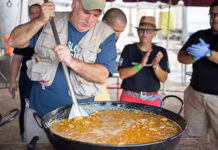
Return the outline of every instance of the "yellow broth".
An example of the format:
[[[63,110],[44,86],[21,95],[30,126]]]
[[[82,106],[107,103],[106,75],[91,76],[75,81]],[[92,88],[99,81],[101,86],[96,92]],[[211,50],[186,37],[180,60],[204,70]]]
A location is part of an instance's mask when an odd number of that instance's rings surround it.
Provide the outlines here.
[[[62,119],[61,121],[54,123],[50,124],[50,129],[55,133],[59,135],[69,139],[91,143],[94,143],[110,145],[119,145],[140,144],[153,142],[163,140],[173,136],[181,132],[181,127],[175,122],[162,116],[143,112],[139,111],[119,110],[105,110],[103,111],[99,111],[92,114],[87,117],[80,117],[74,118],[70,120],[66,119]]]

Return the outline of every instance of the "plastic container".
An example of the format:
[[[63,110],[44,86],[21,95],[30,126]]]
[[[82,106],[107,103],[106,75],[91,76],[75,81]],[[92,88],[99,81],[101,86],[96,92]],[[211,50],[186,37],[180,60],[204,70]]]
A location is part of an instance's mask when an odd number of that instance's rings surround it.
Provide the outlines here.
[[[8,40],[10,36],[10,34],[6,34],[4,37],[5,45],[5,53],[4,51],[5,56],[11,56],[13,52],[13,48],[8,45]]]

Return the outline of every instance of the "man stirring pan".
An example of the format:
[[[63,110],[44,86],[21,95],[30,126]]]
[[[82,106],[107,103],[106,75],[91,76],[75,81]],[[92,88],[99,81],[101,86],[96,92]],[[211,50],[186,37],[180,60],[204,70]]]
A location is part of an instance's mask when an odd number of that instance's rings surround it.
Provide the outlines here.
[[[41,5],[41,13],[38,19],[17,27],[12,32],[9,40],[9,44],[14,47],[22,48],[28,46],[35,47],[35,54],[31,61],[27,62],[28,70],[28,76],[35,81],[33,84],[30,99],[30,108],[36,110],[41,116],[50,111],[58,107],[67,105],[72,103],[68,90],[62,67],[59,62],[65,63],[68,67],[70,71],[70,79],[78,102],[84,102],[93,101],[96,93],[98,93],[101,88],[101,84],[105,82],[109,75],[112,75],[115,65],[116,54],[115,37],[114,31],[110,27],[103,23],[98,21],[99,17],[104,9],[105,5],[105,0],[73,0],[72,5],[72,12],[68,13],[54,13],[55,5],[51,2],[45,3]],[[41,129],[38,129],[38,125],[33,126],[34,121],[32,115],[26,111],[25,113],[28,119],[26,124],[27,126],[26,137],[28,142],[37,132],[42,142],[46,142],[45,135]],[[54,17],[56,25],[62,45],[55,46],[55,42],[50,24],[48,22],[51,17]],[[43,27],[42,32],[40,29]]]

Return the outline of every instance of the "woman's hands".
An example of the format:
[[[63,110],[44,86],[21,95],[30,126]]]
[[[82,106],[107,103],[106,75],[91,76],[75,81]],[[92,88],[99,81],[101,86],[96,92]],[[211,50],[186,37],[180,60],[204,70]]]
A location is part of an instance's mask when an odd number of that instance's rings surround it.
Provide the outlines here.
[[[152,66],[153,68],[159,66],[159,63],[163,57],[163,53],[159,51],[156,56],[153,60],[152,62]]]
[[[140,68],[142,68],[146,65],[152,50],[150,50],[146,52],[147,53],[143,55],[145,56],[143,56],[141,62],[138,64]]]
[[[153,60],[152,62],[152,66],[153,68],[159,66],[159,63],[163,57],[163,53],[160,51],[159,51],[156,56]],[[147,52],[143,57],[142,60],[139,64],[140,69],[141,68],[146,65],[152,50],[148,51]]]

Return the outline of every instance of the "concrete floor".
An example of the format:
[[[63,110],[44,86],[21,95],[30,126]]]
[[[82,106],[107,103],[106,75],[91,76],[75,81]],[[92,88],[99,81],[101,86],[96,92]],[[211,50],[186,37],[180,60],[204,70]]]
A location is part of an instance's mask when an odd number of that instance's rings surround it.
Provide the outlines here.
[[[15,120],[12,121],[12,122],[5,125],[1,127],[0,128],[0,142],[3,143],[8,143],[19,142],[19,132],[18,115]],[[0,92],[0,113],[3,114],[15,108],[19,108],[20,103],[19,102],[19,96],[17,91],[15,99],[12,99],[7,89],[1,89]]]

